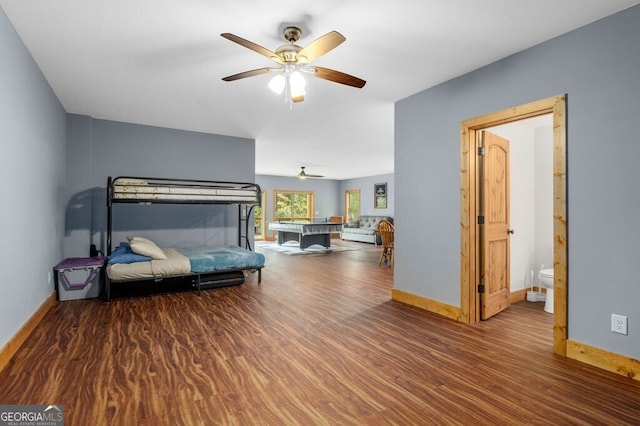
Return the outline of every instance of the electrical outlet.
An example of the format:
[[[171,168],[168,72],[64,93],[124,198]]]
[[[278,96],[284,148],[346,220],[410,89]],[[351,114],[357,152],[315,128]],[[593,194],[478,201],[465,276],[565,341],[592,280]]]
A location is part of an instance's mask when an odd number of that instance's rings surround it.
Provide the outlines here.
[[[611,314],[611,331],[617,333],[621,334],[626,335],[628,334],[627,329],[627,318],[628,317],[616,314]]]

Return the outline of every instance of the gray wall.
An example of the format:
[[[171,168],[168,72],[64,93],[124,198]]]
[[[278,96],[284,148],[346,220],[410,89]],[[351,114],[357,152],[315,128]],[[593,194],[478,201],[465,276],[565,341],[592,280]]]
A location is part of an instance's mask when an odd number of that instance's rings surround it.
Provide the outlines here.
[[[108,177],[127,176],[162,177],[247,182],[254,182],[255,158],[255,140],[94,119],[84,116],[70,114],[68,118],[69,136],[69,158],[75,162],[68,172],[73,178],[67,192],[65,254],[86,256],[92,242],[100,249],[106,249],[106,183]],[[132,234],[148,236],[162,246],[180,247],[237,243],[237,207],[202,205],[161,205],[145,206],[120,204],[113,207],[114,246]]]
[[[395,181],[394,174],[385,174],[345,180],[340,182],[340,187],[341,199],[340,199],[342,215],[344,214],[345,206],[344,194],[346,190],[360,189],[361,204],[360,213],[362,215],[387,216],[394,217]],[[387,209],[378,209],[374,207],[374,184],[387,182]]]
[[[637,184],[640,178],[637,120],[640,115],[640,85],[638,81],[640,59],[640,5],[629,9],[398,102],[395,109],[396,246],[395,285],[398,289],[456,306],[460,306],[460,122],[466,119],[564,93],[568,94],[568,277],[569,281],[568,332],[570,339],[638,359],[640,355],[640,335],[638,301],[640,297],[638,249],[640,230],[635,224],[640,212],[640,199]],[[610,332],[611,312],[629,316],[629,336]]]
[[[0,195],[3,205],[0,226],[1,241],[0,250],[0,348],[8,341],[52,292],[54,288],[48,279],[53,267],[61,260],[62,252],[63,219],[64,203],[62,196],[67,165],[65,154],[65,112],[1,8],[0,11],[0,89],[0,141],[4,160],[0,169]]]

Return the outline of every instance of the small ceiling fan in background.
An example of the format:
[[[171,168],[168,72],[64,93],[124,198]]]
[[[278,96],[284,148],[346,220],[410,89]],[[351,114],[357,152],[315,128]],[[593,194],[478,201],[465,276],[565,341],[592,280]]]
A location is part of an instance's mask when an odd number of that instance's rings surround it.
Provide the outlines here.
[[[301,179],[312,178],[322,178],[325,176],[321,175],[311,174],[305,172],[305,166],[301,166],[301,170],[298,174],[297,176]]]
[[[320,37],[304,47],[294,44],[300,37],[302,32],[300,28],[293,26],[287,26],[283,32],[283,37],[290,43],[278,47],[275,52],[230,33],[222,33],[221,36],[227,39],[267,57],[277,63],[278,67],[266,67],[243,72],[222,78],[223,81],[233,81],[272,72],[278,73],[269,83],[270,89],[279,94],[285,93],[285,99],[291,103],[304,101],[305,93],[305,80],[301,73],[308,73],[322,79],[358,88],[364,87],[366,81],[351,75],[331,69],[322,67],[309,65],[309,63],[332,50],[345,41],[345,37],[336,31],[332,31]]]

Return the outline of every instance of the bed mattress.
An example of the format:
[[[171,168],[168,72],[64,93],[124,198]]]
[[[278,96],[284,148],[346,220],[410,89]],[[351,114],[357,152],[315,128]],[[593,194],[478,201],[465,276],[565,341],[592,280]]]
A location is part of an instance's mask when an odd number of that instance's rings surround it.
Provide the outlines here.
[[[126,200],[166,202],[197,202],[212,203],[221,202],[244,203],[259,203],[260,189],[256,184],[223,182],[191,181],[174,179],[119,177],[113,180],[112,186],[113,190],[112,195],[114,200]]]
[[[129,281],[180,276],[190,274],[230,271],[234,270],[257,269],[264,267],[265,260],[264,255],[236,246],[226,246],[224,247],[168,248],[161,248],[168,259],[164,260],[155,260],[125,264],[108,264],[106,270],[108,277],[113,281]]]
[[[226,246],[222,247],[211,247],[181,248],[177,250],[189,259],[190,263],[191,272],[196,273],[217,272],[233,270],[254,269],[263,268],[265,260],[264,255],[243,248],[238,246]]]
[[[190,273],[190,263],[188,258],[174,248],[161,248],[166,257],[166,260],[152,260],[143,262],[108,264],[106,270],[108,277],[114,281],[125,281],[167,277],[170,276],[180,276]]]

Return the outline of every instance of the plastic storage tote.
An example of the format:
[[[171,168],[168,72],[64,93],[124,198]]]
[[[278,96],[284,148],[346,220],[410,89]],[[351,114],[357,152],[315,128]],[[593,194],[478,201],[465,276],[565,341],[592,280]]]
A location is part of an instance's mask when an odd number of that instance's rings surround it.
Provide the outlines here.
[[[106,257],[100,256],[95,257],[79,258],[69,258],[64,260],[54,267],[55,275],[55,283],[58,300],[61,301],[74,300],[99,297],[102,291],[103,283],[103,268],[106,263]]]

